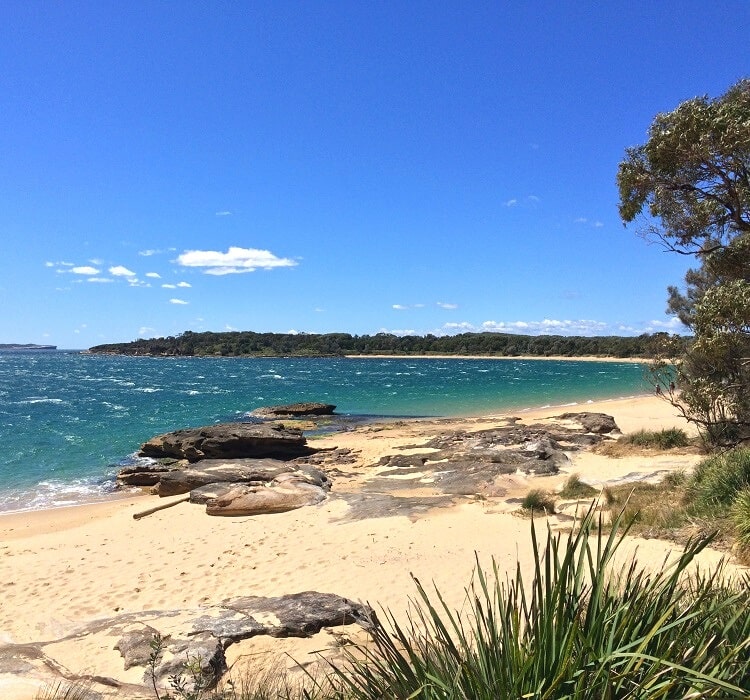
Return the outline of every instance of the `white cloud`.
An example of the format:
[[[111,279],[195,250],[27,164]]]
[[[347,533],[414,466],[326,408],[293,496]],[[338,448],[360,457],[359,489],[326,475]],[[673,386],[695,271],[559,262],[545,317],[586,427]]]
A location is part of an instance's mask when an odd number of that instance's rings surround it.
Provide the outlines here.
[[[162,288],[169,289],[176,289],[177,287],[177,285],[169,283],[165,283],[161,285]]]
[[[398,310],[405,310],[409,308],[408,306],[400,304],[393,304],[392,307],[393,309]]]
[[[444,309],[449,310],[454,310],[458,308],[458,304],[453,303],[437,302],[437,306]]]
[[[482,323],[482,330],[489,332],[516,333],[535,335],[542,334],[565,335],[581,335],[586,336],[603,334],[610,328],[608,323],[599,321],[582,319],[575,320],[544,319],[540,321],[520,321],[508,322],[486,321]]]
[[[592,225],[596,228],[601,228],[605,225],[600,221],[598,220],[592,223]]]
[[[287,267],[296,266],[297,262],[288,258],[279,258],[267,250],[232,246],[225,253],[216,251],[188,250],[179,255],[176,260],[179,265],[189,267],[204,268],[204,274],[219,275],[234,274],[252,272],[258,269],[270,270],[279,267]]]
[[[91,277],[86,280],[87,282],[96,283],[110,283],[114,281],[110,278],[95,277]]]
[[[184,281],[180,281],[182,282],[177,283],[176,287],[183,288],[190,288],[193,286],[189,283]]]
[[[508,200],[504,203],[506,207],[512,207],[517,205],[519,201],[515,198],[513,198]]]
[[[221,210],[223,211],[218,211],[214,214],[218,217],[223,217],[232,215],[232,212],[228,210]]]
[[[465,322],[454,322],[444,323],[443,330],[450,332],[471,332],[476,330],[475,326],[469,322],[463,321]]]
[[[190,302],[176,298],[170,298],[169,303],[177,305],[186,305]]]
[[[574,223],[583,224],[587,223],[588,221],[589,220],[585,217],[579,217],[574,220]]]
[[[153,328],[143,326],[139,328],[137,335],[140,337],[144,337],[151,334],[151,335],[155,333],[155,329]]]
[[[74,274],[93,276],[99,274],[100,270],[94,267],[90,266],[75,266],[70,269],[70,272]]]
[[[135,277],[136,273],[123,266],[119,265],[117,266],[113,266],[109,268],[109,273],[114,276],[123,277]]]
[[[161,278],[160,274],[156,272],[149,272],[145,273],[146,278],[147,277],[157,279]]]

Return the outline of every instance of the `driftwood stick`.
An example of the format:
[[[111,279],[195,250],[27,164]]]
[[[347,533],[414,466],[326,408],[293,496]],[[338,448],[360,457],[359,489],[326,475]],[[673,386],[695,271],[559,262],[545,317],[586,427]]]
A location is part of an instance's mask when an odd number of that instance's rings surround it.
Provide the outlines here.
[[[188,501],[190,499],[190,495],[184,497],[177,500],[162,504],[140,512],[133,514],[133,519],[137,520],[161,510],[167,509],[180,503]]]

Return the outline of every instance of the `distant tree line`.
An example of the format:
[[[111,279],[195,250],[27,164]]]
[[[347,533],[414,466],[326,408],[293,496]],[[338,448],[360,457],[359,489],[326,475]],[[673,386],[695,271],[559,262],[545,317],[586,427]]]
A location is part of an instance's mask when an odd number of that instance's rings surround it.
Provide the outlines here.
[[[324,357],[352,355],[471,355],[512,357],[521,355],[538,357],[553,356],[577,357],[586,356],[625,358],[634,357],[653,358],[663,355],[664,347],[687,343],[687,339],[665,333],[643,334],[635,337],[603,336],[594,337],[547,335],[524,335],[497,333],[467,333],[449,336],[398,336],[386,333],[371,335],[354,335],[343,333],[315,334],[291,334],[243,332],[199,333],[187,331],[179,335],[150,339],[141,339],[126,343],[98,345],[89,349],[94,353],[102,353],[147,356],[193,356]]]

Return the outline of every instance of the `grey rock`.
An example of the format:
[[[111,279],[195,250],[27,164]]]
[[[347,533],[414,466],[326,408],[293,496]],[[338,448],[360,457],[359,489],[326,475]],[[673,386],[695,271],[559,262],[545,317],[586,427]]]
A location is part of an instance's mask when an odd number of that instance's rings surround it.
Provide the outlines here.
[[[607,434],[620,431],[613,417],[606,414],[589,412],[580,412],[578,413],[565,413],[558,416],[562,420],[573,420],[581,424],[586,432],[598,434]]]
[[[155,492],[161,497],[183,494],[208,484],[227,483],[249,483],[260,485],[271,481],[282,473],[296,470],[296,466],[280,460],[268,459],[237,459],[233,460],[207,459],[196,463],[188,464],[183,468],[161,473]]]
[[[152,458],[167,457],[184,458],[191,462],[207,459],[270,458],[288,460],[315,452],[306,445],[306,441],[300,430],[288,429],[278,425],[241,423],[227,423],[180,430],[153,437],[141,446],[139,455]]]
[[[252,416],[275,419],[276,418],[294,418],[310,416],[314,416],[333,415],[336,405],[314,402],[301,402],[292,404],[263,407],[258,408],[250,412]]]

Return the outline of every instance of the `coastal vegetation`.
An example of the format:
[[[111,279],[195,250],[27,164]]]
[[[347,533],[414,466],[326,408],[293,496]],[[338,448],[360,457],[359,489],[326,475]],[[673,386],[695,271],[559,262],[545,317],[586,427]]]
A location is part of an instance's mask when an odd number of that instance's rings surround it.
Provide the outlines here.
[[[683,338],[670,336],[666,333],[644,334],[634,337],[608,336],[593,337],[542,335],[521,335],[505,333],[466,333],[448,336],[399,336],[387,333],[378,333],[374,335],[353,335],[345,333],[316,334],[306,333],[290,334],[245,332],[187,332],[163,338],[139,339],[131,342],[100,345],[90,348],[90,352],[130,355],[161,356],[294,356],[307,357],[361,355],[465,355],[514,357],[519,356],[561,356],[568,357],[591,356],[619,358],[654,358],[663,356],[666,346],[678,351],[687,341]]]
[[[281,675],[264,678],[262,686],[239,679],[222,689],[211,690],[190,684],[190,669],[174,678],[171,691],[154,689],[159,700],[259,700],[263,698],[297,698],[350,700],[399,699],[567,698],[582,700],[608,698],[745,698],[750,679],[750,580],[745,576],[733,582],[723,569],[706,572],[694,567],[695,558],[713,539],[708,535],[688,542],[682,554],[656,573],[642,570],[633,559],[622,568],[615,557],[631,526],[620,515],[607,530],[591,509],[570,534],[548,532],[541,542],[532,521],[533,576],[527,581],[520,567],[509,579],[494,561],[488,571],[478,564],[461,614],[449,608],[437,590],[430,592],[415,578],[416,595],[406,625],[386,611],[383,621],[373,616],[368,646],[343,647],[343,662],[333,662],[325,679],[310,678],[306,688],[287,683]],[[57,694],[39,696],[52,700],[66,697],[60,688]]]
[[[698,97],[683,102],[674,111],[655,116],[646,144],[628,149],[619,169],[620,215],[625,224],[640,218],[645,222],[641,234],[656,239],[674,253],[694,257],[699,266],[686,272],[684,289],[669,287],[668,311],[678,317],[693,333],[692,341],[679,348],[665,347],[666,359],[655,366],[655,384],[671,387],[666,397],[687,419],[699,427],[708,445],[731,446],[750,439],[750,127],[750,79],[743,79],[718,98]]]

